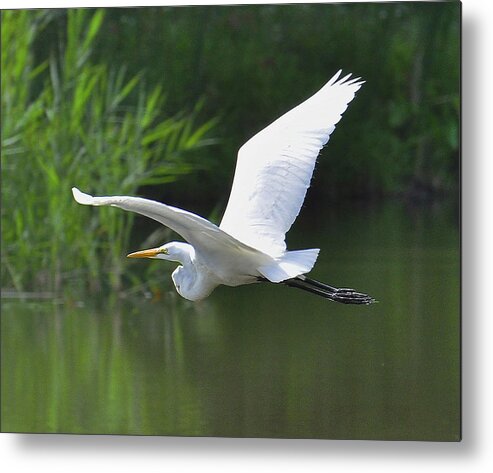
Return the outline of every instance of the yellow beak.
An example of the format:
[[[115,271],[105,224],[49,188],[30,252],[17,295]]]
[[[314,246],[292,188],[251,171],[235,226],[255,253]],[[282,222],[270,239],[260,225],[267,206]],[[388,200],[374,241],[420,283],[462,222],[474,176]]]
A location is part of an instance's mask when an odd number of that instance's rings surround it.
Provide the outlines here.
[[[162,251],[158,248],[152,248],[154,249],[150,249],[134,252],[127,255],[127,258],[152,258],[157,256]]]

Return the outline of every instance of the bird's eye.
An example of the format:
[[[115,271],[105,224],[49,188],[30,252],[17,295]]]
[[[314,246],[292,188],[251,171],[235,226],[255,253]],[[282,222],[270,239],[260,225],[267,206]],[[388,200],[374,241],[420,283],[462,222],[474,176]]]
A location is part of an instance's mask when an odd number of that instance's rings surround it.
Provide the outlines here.
[[[160,253],[167,255],[168,255],[168,250],[166,248],[162,248],[160,251]]]

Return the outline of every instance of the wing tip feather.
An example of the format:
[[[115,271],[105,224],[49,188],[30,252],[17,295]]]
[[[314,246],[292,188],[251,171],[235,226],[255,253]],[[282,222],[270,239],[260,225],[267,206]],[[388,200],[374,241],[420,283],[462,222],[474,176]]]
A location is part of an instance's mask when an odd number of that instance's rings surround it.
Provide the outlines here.
[[[81,192],[78,188],[74,187],[72,187],[72,193],[74,198],[79,204],[86,205],[92,205],[94,201],[94,197],[88,194]]]
[[[342,69],[339,69],[330,80],[329,79],[328,85],[332,85],[336,83],[336,82],[340,76],[342,72]]]
[[[352,86],[355,93],[366,81],[362,80],[361,77],[351,77],[353,73],[350,73],[341,78],[340,77],[342,73],[342,69],[339,69],[335,75],[331,78],[323,89],[330,88],[334,86]]]

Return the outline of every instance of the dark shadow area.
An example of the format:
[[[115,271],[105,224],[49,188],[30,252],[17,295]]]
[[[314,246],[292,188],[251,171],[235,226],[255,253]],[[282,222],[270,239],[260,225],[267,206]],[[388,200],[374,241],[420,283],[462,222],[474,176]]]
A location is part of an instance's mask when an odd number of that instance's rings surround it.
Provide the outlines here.
[[[479,203],[479,157],[477,145],[478,125],[477,120],[480,103],[479,89],[477,85],[477,80],[479,68],[478,57],[479,45],[478,41],[480,24],[473,18],[464,16],[462,30],[462,135],[462,258],[462,391],[463,444],[473,453],[477,444],[480,419],[478,381],[479,349],[478,342],[479,318],[478,269],[481,258],[479,251],[480,226]]]

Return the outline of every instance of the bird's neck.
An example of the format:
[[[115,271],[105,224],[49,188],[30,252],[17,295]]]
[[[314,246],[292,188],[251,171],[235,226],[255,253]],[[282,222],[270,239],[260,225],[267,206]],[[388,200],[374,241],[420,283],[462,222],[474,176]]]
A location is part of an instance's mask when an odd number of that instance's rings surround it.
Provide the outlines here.
[[[188,266],[193,263],[194,255],[194,250],[192,246],[185,243],[177,242],[174,244],[172,256],[169,259],[169,260],[180,263],[184,266]]]

